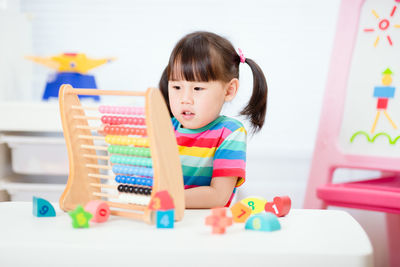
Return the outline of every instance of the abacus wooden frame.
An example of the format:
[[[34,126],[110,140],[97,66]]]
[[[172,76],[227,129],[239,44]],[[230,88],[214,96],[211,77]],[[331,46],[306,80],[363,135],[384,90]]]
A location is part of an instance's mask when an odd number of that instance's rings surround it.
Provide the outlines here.
[[[96,149],[83,149],[79,145],[88,145],[93,146],[93,140],[87,139],[79,139],[78,135],[92,135],[91,130],[74,127],[78,125],[88,125],[87,119],[72,119],[77,115],[85,115],[84,110],[70,108],[74,106],[82,106],[77,95],[101,95],[124,96],[138,96],[145,97],[145,109],[146,125],[153,165],[153,184],[151,200],[157,191],[167,190],[173,198],[175,206],[175,220],[179,221],[183,218],[185,206],[184,199],[184,189],[182,172],[177,144],[168,110],[159,89],[150,88],[145,91],[118,91],[91,89],[77,89],[68,84],[60,86],[59,96],[60,114],[68,153],[69,165],[69,177],[64,191],[59,200],[60,208],[66,212],[75,209],[78,204],[83,206],[88,202],[102,198],[93,194],[102,190],[89,184],[93,183],[101,183],[101,178],[89,177],[89,173],[99,173],[99,170],[88,168],[85,164],[97,164],[97,159],[84,157],[83,154],[89,154],[96,155]],[[141,220],[153,224],[151,211],[148,206],[142,206],[133,204],[105,201],[110,205],[111,214]]]

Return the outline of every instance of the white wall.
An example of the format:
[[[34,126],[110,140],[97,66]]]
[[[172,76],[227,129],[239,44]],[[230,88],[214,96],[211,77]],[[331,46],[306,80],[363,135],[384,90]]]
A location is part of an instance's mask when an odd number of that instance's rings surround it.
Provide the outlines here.
[[[301,207],[318,121],[339,4],[339,0],[321,1],[316,0],[294,1],[227,1],[192,1],[177,0],[169,1],[154,0],[148,1],[143,0],[137,1],[120,0],[112,1],[90,0],[83,1],[77,0],[64,1],[58,0],[21,0],[21,9],[32,18],[32,33],[33,51],[35,55],[48,56],[64,52],[82,52],[94,57],[118,57],[117,61],[94,70],[100,88],[109,89],[116,88],[126,90],[142,90],[150,86],[157,86],[160,75],[176,42],[186,33],[197,30],[213,31],[227,37],[235,47],[240,47],[247,57],[254,59],[264,70],[269,88],[268,107],[266,123],[262,132],[249,138],[248,159],[248,178],[241,194],[261,194],[283,192],[293,193],[295,207]],[[225,106],[224,114],[235,115],[250,97],[252,81],[251,71],[247,65],[242,65],[240,71],[241,88],[236,99]],[[49,70],[39,65],[33,65],[33,99],[39,101]],[[266,190],[276,184],[276,190]]]
[[[325,84],[340,0],[297,0],[279,1],[275,0],[255,1],[223,0],[219,1],[207,0],[174,0],[170,1],[154,0],[115,0],[111,1],[101,0],[21,0],[21,10],[31,17],[33,54],[41,56],[49,56],[65,52],[81,52],[93,57],[118,57],[117,61],[94,70],[99,87],[104,89],[143,90],[150,86],[157,86],[160,75],[167,62],[169,54],[177,40],[187,33],[196,30],[213,31],[226,37],[243,50],[246,56],[255,60],[265,72],[269,88],[269,98],[266,124],[262,132],[249,139],[247,175],[247,181],[238,194],[239,198],[249,195],[258,195],[270,199],[277,195],[290,194],[295,208],[301,208],[317,129],[322,97]],[[247,65],[241,65],[240,93],[233,103],[226,105],[224,112],[229,115],[237,114],[250,95],[252,82],[251,73]],[[49,72],[45,67],[33,65],[32,91],[28,92],[34,101],[39,101]],[[384,235],[384,230],[368,223],[371,217],[381,221],[381,215],[353,213],[371,233],[373,237]],[[385,249],[382,239],[378,238],[376,249],[379,266],[385,266]]]

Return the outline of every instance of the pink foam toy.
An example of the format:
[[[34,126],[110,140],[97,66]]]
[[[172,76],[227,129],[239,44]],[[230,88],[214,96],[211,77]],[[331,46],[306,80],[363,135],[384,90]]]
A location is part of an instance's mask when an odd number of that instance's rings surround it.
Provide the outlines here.
[[[84,209],[94,215],[93,216],[91,220],[93,222],[101,223],[104,222],[108,220],[110,214],[110,210],[108,205],[106,202],[99,200],[95,200],[91,201],[86,204]]]

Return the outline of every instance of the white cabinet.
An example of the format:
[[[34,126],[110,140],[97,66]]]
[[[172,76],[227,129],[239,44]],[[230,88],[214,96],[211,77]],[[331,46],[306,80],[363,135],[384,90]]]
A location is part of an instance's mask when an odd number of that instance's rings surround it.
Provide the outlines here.
[[[68,171],[68,163],[67,152],[64,140],[59,113],[58,102],[11,102],[6,103],[0,103],[0,142],[3,144],[0,149],[0,190],[6,190],[9,194],[12,200],[31,201],[33,195],[43,197],[51,201],[57,201],[64,188],[67,179]]]

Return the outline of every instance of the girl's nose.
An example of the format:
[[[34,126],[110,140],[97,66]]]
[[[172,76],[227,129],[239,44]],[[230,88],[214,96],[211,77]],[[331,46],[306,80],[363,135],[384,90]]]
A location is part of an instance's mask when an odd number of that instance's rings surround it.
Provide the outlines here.
[[[193,96],[192,91],[188,89],[184,89],[181,97],[181,104],[193,104]]]

